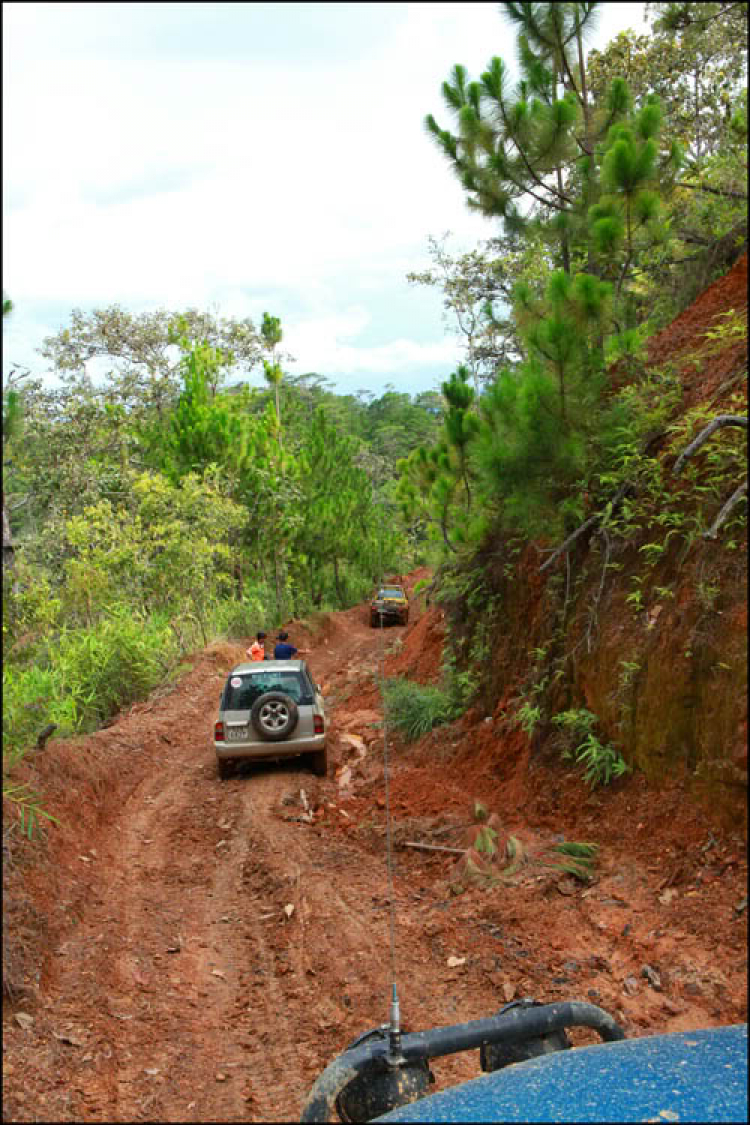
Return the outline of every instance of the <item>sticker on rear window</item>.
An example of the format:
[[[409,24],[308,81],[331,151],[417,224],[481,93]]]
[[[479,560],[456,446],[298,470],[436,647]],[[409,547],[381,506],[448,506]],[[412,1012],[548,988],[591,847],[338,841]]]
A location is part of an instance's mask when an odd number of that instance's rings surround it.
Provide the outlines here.
[[[232,688],[238,688],[242,686],[242,681],[240,677],[235,676],[231,678],[230,683]]]

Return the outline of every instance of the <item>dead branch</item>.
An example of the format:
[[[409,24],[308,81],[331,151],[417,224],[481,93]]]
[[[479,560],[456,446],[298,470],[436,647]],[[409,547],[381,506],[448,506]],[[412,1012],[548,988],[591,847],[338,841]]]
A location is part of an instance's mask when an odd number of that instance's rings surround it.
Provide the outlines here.
[[[57,723],[49,723],[39,734],[37,738],[36,745],[36,750],[44,750],[47,741],[57,728]]]
[[[600,513],[597,513],[590,517],[571,534],[553,553],[539,568],[539,573],[548,568],[559,555],[567,551],[568,547],[586,530],[601,519]]]
[[[730,513],[735,506],[747,492],[747,478],[735,491],[726,502],[720,511],[711,527],[703,534],[703,538],[711,539],[715,539],[719,530],[728,517]]]
[[[600,521],[604,516],[607,510],[605,507],[604,511],[596,513],[590,517],[569,536],[538,569],[540,573],[549,567],[562,553],[567,551],[571,544],[591,526]],[[626,481],[618,490],[611,502],[607,505],[611,513],[622,500],[627,492],[632,486],[632,482]]]
[[[748,198],[746,193],[718,187],[702,183],[696,184],[682,182],[675,185],[677,187],[713,194],[721,197],[733,199],[745,202]]]
[[[709,439],[716,430],[728,425],[733,425],[747,428],[748,424],[747,417],[723,414],[717,416],[710,422],[704,428],[679,456],[672,470],[673,475],[679,475],[685,462]]]
[[[423,850],[439,851],[457,854],[463,854],[467,849],[416,842],[404,842],[403,846]]]

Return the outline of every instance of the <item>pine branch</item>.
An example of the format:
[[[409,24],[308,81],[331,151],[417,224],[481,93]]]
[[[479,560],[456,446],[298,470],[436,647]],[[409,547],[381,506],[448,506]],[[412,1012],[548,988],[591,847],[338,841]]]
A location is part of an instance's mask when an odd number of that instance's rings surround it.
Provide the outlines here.
[[[538,186],[572,207],[574,202],[569,196],[559,192],[545,183],[531,166],[526,156],[524,149],[516,138],[511,127],[501,91],[497,90],[497,100],[504,125],[511,140],[520,158],[532,179]],[[552,202],[547,206],[555,206]]]
[[[566,552],[573,542],[583,534],[588,528],[601,520],[606,512],[606,508],[603,512],[598,512],[591,516],[568,537],[539,568],[539,574],[547,569],[562,553]],[[612,511],[622,500],[632,485],[632,481],[626,481],[620,487],[612,500],[607,506]]]

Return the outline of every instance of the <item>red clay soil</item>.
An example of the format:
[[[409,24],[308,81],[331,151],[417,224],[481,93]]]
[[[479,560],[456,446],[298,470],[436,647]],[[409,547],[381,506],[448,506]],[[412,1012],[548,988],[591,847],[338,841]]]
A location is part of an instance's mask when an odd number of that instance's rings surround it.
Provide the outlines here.
[[[684,389],[683,405],[685,409],[701,404],[720,402],[723,392],[739,387],[746,395],[747,339],[739,339],[734,345],[708,357],[712,343],[705,339],[705,333],[718,330],[726,322],[731,311],[746,317],[748,303],[747,280],[747,251],[727,273],[712,284],[666,328],[648,341],[647,349],[649,366],[658,366],[668,361],[676,363]],[[742,378],[741,386],[735,377]],[[731,380],[731,386],[724,386]]]
[[[292,639],[313,641],[311,663],[329,701],[331,765],[327,779],[316,779],[301,762],[249,767],[225,783],[217,779],[210,735],[219,689],[242,646],[218,645],[196,656],[192,669],[175,688],[133,708],[107,729],[75,742],[50,741],[33,766],[32,776],[58,820],[31,849],[14,842],[5,865],[6,980],[15,990],[4,1008],[4,1121],[296,1121],[314,1078],[356,1035],[387,1020],[391,981],[383,755],[390,761],[396,975],[404,1023],[411,1031],[486,1016],[514,997],[590,1000],[613,1014],[630,1037],[746,1020],[746,841],[686,801],[679,784],[655,792],[636,775],[593,795],[568,768],[534,761],[522,736],[497,715],[470,714],[408,746],[382,728],[378,672],[432,680],[442,658],[440,611],[421,612],[417,599],[408,628],[369,629],[366,605],[328,617],[315,636],[292,622]],[[500,817],[498,873],[508,835],[522,842],[526,858],[514,874],[461,889],[460,854],[407,847],[412,842],[464,849],[477,798]],[[552,846],[563,839],[595,841],[601,848],[593,879],[585,883],[552,867]],[[436,1061],[437,1088],[478,1073],[475,1053]],[[411,590],[423,571],[407,578]]]

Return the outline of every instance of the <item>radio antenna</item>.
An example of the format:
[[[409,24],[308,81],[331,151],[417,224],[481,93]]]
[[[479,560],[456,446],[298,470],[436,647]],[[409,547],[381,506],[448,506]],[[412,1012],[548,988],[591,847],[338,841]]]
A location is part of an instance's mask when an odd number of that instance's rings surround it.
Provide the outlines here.
[[[395,920],[395,906],[393,866],[392,828],[390,794],[390,774],[388,728],[388,715],[384,687],[384,664],[385,656],[384,633],[384,613],[379,613],[379,682],[381,702],[383,713],[383,740],[384,786],[386,825],[387,880],[389,907],[389,940],[391,979],[391,996],[388,1027],[389,1039],[389,1061],[395,1063],[401,1056],[400,1008],[398,995],[396,965]],[[379,531],[379,570],[381,587],[384,579],[382,560],[383,503],[381,499],[381,517]]]

